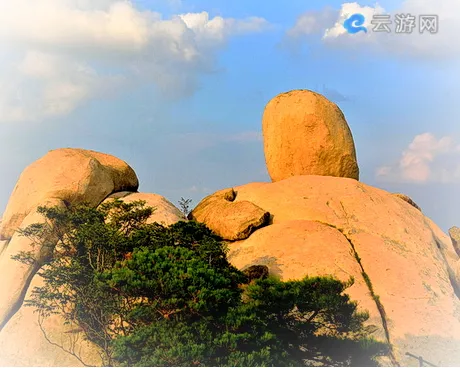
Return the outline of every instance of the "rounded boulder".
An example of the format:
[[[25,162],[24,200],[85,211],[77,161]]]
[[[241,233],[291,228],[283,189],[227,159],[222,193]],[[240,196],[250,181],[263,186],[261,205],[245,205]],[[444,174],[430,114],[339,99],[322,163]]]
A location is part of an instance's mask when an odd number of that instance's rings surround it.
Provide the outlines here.
[[[300,175],[314,175],[344,177],[359,180],[359,171],[353,137],[344,115],[338,106],[320,94],[307,90],[294,90],[279,95],[272,99],[265,108],[262,121],[265,159],[269,175],[273,182]]]

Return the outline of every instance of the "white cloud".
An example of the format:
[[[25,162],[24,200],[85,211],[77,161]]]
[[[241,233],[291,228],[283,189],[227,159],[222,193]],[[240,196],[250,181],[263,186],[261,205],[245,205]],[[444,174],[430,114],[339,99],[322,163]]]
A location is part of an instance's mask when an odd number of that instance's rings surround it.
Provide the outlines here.
[[[391,165],[385,165],[377,169],[376,176],[379,180],[397,182],[414,182],[418,183],[433,182],[449,183],[450,182],[460,182],[460,145],[455,144],[453,138],[448,136],[437,139],[432,133],[424,133],[416,136],[406,149],[403,151],[398,163]]]
[[[188,13],[179,16],[184,21],[185,25],[195,33],[198,40],[202,42],[208,41],[220,43],[224,41],[231,35],[258,32],[262,31],[268,28],[269,24],[265,19],[257,17],[252,17],[243,20],[233,19],[225,19],[219,16],[210,19],[208,12],[203,12],[199,13]]]
[[[377,3],[373,6],[362,6],[355,2],[343,3],[340,10],[336,12],[335,18],[331,19],[331,9],[326,9],[318,13],[308,12],[299,17],[297,22],[287,33],[288,38],[298,38],[315,33],[320,33],[324,43],[332,47],[348,48],[361,46],[367,50],[372,50],[385,53],[389,55],[409,57],[420,57],[438,60],[456,58],[460,57],[460,43],[455,39],[460,32],[460,0],[404,0],[399,8],[394,11],[389,12]],[[349,35],[343,26],[344,20],[354,13],[362,13],[365,17],[365,24],[369,32],[361,32]],[[416,16],[416,26],[412,33],[401,34],[395,32],[396,23],[395,14],[408,14]],[[435,34],[419,33],[419,15],[438,15],[439,32]],[[371,23],[373,14],[390,14],[392,22],[390,26],[391,33],[371,31],[374,27]]]
[[[215,70],[215,54],[232,36],[262,31],[268,28],[268,22],[261,18],[233,19],[209,16],[206,12],[177,15],[169,19],[163,19],[161,14],[150,11],[139,11],[130,1],[116,0],[16,0],[9,2],[0,2],[0,42],[9,52],[7,60],[0,69],[0,80],[13,88],[0,91],[0,121],[35,120],[66,114],[86,100],[107,91],[111,91],[123,80],[132,84],[149,83],[157,85],[163,95],[180,96],[192,93],[197,86],[199,74]]]
[[[339,11],[335,10],[331,8],[326,8],[321,11],[312,11],[302,14],[298,17],[294,26],[287,31],[287,36],[293,38],[298,38],[306,35],[320,33],[324,32],[325,25],[329,25],[334,23],[337,18]]]
[[[16,66],[9,68],[4,67],[0,72],[0,80],[4,87],[0,93],[0,120],[9,121],[39,120],[43,118],[59,116],[67,114],[89,98],[102,95],[121,84],[124,79],[120,76],[100,76],[87,64],[69,57],[35,51],[29,51]]]
[[[364,26],[369,30],[371,26],[371,21],[374,14],[379,14],[384,13],[384,9],[378,5],[374,7],[365,6],[363,7],[354,1],[353,3],[343,3],[338,18],[332,27],[325,30],[323,35],[323,39],[328,40],[326,39],[337,38],[341,36],[351,36],[347,32],[343,25],[344,21],[352,15],[358,13],[362,14],[365,19]],[[360,32],[360,33],[353,35],[355,39],[361,36],[360,41],[365,35],[367,39],[371,36],[371,32]]]

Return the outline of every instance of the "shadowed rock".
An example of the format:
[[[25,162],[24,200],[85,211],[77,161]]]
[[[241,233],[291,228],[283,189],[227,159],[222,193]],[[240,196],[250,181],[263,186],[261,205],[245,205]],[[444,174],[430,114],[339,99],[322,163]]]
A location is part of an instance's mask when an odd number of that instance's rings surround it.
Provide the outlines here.
[[[265,279],[267,278],[269,274],[269,270],[267,266],[265,265],[252,265],[242,270],[243,273],[247,276],[249,281],[255,280],[258,279]]]
[[[456,227],[453,227],[449,229],[449,233],[452,243],[453,246],[457,254],[460,256],[460,228]]]

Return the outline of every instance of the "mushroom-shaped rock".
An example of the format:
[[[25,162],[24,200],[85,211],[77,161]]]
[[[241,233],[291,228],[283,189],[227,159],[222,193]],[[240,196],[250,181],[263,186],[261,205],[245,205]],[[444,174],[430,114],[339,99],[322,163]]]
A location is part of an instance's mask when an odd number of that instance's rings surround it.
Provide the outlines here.
[[[13,191],[2,219],[0,231],[0,252],[0,268],[3,272],[2,283],[0,283],[0,331],[19,308],[31,281],[47,253],[39,247],[32,247],[30,239],[20,236],[17,230],[38,222],[42,222],[43,218],[37,211],[38,206],[64,206],[70,204],[86,203],[93,206],[97,205],[113,192],[122,191],[136,191],[138,187],[138,179],[132,168],[125,162],[113,156],[89,150],[65,148],[51,151],[25,169],[21,175]],[[33,255],[37,262],[33,264],[23,264],[11,258],[22,251],[27,252],[33,251]],[[54,239],[48,239],[51,245]]]
[[[357,300],[360,308],[368,310],[370,314],[369,327],[374,328],[374,337],[389,342],[393,347],[393,358],[383,364],[410,366],[418,364],[406,352],[422,357],[427,361],[438,366],[460,365],[460,340],[459,259],[448,236],[419,210],[410,203],[386,191],[363,184],[353,179],[309,175],[293,177],[273,183],[252,183],[233,188],[238,194],[233,203],[250,202],[270,213],[272,224],[255,231],[246,239],[229,244],[229,259],[237,267],[243,269],[253,265],[267,265],[271,274],[280,276],[283,280],[300,279],[306,276],[332,275],[342,280],[354,277],[355,283],[348,291],[352,299]]]
[[[195,209],[189,215],[189,220],[195,220],[204,224],[217,235],[226,240],[239,240],[247,238],[254,230],[265,225],[269,222],[270,216],[268,212],[248,201],[241,201],[235,202],[237,194],[233,189],[225,189],[203,199]]]
[[[353,138],[351,132],[343,114],[337,105],[330,101],[320,94],[307,90],[295,90],[278,95],[269,102],[265,108],[262,123],[265,159],[269,175],[274,182],[298,175],[315,175],[343,177],[359,180],[359,171]]]
[[[21,175],[10,198],[2,220],[0,231],[0,240],[10,239],[28,214],[50,199],[57,199],[71,203],[80,203],[85,202],[96,207],[107,195],[117,191],[136,191],[138,187],[138,179],[133,169],[125,162],[113,156],[89,150],[66,148],[53,150],[27,167]]]
[[[131,203],[137,201],[144,201],[146,206],[154,208],[151,216],[147,219],[146,223],[157,223],[168,226],[178,222],[186,220],[186,219],[179,209],[176,207],[164,197],[160,195],[152,193],[143,193],[121,192],[109,196],[103,203],[116,199],[119,199],[126,203]]]

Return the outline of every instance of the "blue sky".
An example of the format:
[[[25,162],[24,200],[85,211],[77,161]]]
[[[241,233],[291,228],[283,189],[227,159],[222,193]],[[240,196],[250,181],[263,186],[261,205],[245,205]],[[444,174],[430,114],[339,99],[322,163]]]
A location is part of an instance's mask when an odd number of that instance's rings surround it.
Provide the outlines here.
[[[456,0],[416,0],[372,2],[310,1],[201,1],[41,0],[19,0],[0,5],[0,73],[0,167],[2,171],[0,190],[0,214],[4,208],[21,171],[49,150],[64,147],[80,147],[110,153],[127,161],[138,173],[141,191],[159,193],[175,203],[182,197],[192,198],[195,205],[206,195],[223,188],[255,181],[268,181],[260,136],[262,111],[267,102],[277,94],[293,89],[311,89],[324,94],[343,110],[353,133],[363,182],[392,191],[400,191],[412,196],[427,214],[445,230],[460,223],[457,213],[460,203],[460,131],[457,114],[460,76],[458,68],[460,45],[456,39],[460,33],[460,2]],[[372,13],[435,14],[439,16],[439,32],[435,34],[380,34],[372,33],[346,34],[341,23],[354,12],[365,14],[368,28]]]

